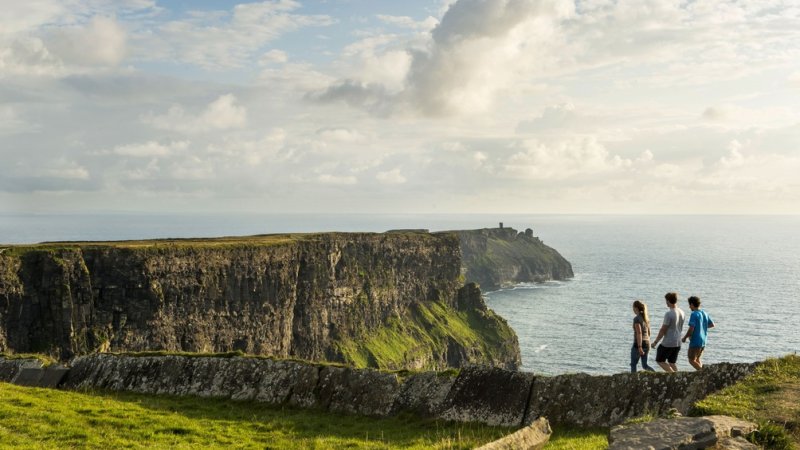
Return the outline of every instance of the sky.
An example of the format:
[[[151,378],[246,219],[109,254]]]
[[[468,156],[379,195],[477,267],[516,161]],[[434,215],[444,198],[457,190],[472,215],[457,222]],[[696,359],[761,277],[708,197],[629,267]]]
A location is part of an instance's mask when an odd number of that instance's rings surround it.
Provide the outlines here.
[[[0,0],[0,213],[107,212],[409,213],[800,214],[800,3],[794,0],[445,0],[423,1],[330,0],[322,1]]]

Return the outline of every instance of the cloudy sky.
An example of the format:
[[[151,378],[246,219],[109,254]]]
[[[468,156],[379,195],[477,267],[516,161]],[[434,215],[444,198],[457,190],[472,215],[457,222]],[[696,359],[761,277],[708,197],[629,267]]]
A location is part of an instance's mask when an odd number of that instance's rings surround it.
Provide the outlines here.
[[[793,0],[423,0],[390,1],[358,0],[237,2],[210,0],[0,0],[0,212],[182,211],[476,213],[800,213],[800,4]]]

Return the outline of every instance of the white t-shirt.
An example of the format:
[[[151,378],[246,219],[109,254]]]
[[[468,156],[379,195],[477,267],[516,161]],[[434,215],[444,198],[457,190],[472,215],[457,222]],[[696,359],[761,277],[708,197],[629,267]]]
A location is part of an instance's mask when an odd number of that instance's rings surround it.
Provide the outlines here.
[[[666,347],[680,347],[681,343],[682,331],[685,319],[685,313],[678,307],[670,308],[664,316],[663,325],[668,327],[667,331],[661,344]]]

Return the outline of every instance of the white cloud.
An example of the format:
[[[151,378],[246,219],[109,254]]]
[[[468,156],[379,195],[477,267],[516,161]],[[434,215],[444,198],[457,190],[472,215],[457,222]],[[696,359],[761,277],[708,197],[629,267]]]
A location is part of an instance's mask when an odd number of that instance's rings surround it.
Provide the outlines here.
[[[7,135],[37,130],[37,127],[20,118],[14,107],[10,105],[0,105],[0,135]]]
[[[389,171],[384,171],[376,173],[376,178],[380,183],[385,184],[394,185],[406,183],[407,180],[405,176],[403,176],[399,168],[396,168]]]
[[[58,29],[49,37],[47,47],[66,64],[81,66],[114,66],[120,63],[126,55],[127,36],[125,31],[116,19],[96,16],[83,26]]]
[[[417,21],[408,16],[379,15],[376,17],[381,21],[387,24],[399,27],[417,30],[422,30],[427,31],[433,29],[439,22],[433,17],[429,16],[421,21]]]
[[[195,133],[242,128],[247,124],[247,111],[245,107],[239,105],[235,96],[231,94],[225,94],[213,101],[198,115],[187,114],[181,106],[176,105],[172,107],[164,115],[147,114],[141,117],[142,122],[150,125],[158,129],[177,131],[187,133]]]
[[[174,161],[170,170],[171,177],[177,180],[205,180],[213,178],[215,173],[214,166],[210,161],[202,159],[198,157],[192,156],[178,161]]]
[[[189,145],[189,141],[182,141],[172,142],[168,144],[162,144],[155,141],[149,141],[141,144],[131,144],[118,146],[113,149],[114,154],[125,156],[142,157],[162,157],[169,156],[186,149]]]
[[[259,65],[282,64],[288,62],[288,55],[283,51],[276,49],[272,49],[262,55],[259,61]]]
[[[533,140],[524,141],[524,150],[513,154],[506,162],[503,168],[504,174],[514,177],[541,180],[553,180],[591,176],[632,167],[633,161],[615,155],[611,155],[601,143],[591,138],[577,138],[550,143]]]
[[[34,171],[34,177],[55,178],[67,180],[89,180],[90,174],[88,170],[77,162],[68,160],[65,158],[59,158],[48,163],[43,167],[39,168]]]
[[[310,16],[291,13],[300,7],[300,3],[292,0],[279,0],[255,3],[244,3],[236,5],[232,11],[197,12],[191,13],[189,17],[167,23],[159,27],[156,32],[149,36],[142,36],[143,44],[139,49],[137,57],[146,60],[173,60],[212,69],[235,68],[247,65],[267,42],[272,41],[285,33],[305,27],[330,25],[333,21],[330,17],[321,15]]]
[[[358,181],[356,177],[351,175],[349,176],[344,176],[329,174],[321,174],[317,177],[317,181],[323,184],[338,185],[355,185]]]
[[[349,143],[356,142],[361,142],[365,140],[365,136],[357,131],[343,128],[325,128],[317,131],[317,134],[323,139],[327,141],[333,141]]]

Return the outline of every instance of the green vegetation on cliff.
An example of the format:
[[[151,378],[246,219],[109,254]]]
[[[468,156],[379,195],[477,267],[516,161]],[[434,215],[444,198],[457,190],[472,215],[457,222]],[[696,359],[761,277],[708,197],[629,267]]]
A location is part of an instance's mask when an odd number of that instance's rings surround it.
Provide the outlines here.
[[[352,449],[470,449],[508,434],[509,429],[472,424],[459,424],[403,418],[378,419],[268,406],[262,404],[187,397],[153,396],[119,392],[76,392],[22,387],[0,382],[0,448],[181,448]]]
[[[482,361],[490,365],[515,367],[520,362],[516,335],[503,319],[487,308],[472,308],[460,311],[440,302],[417,303],[406,318],[390,318],[385,326],[363,336],[341,340],[337,345],[345,363],[358,367],[377,367],[383,369],[409,368],[434,370],[449,367],[449,362],[464,359]],[[439,361],[447,362],[447,366],[441,366]],[[441,355],[432,359],[431,355]]]

